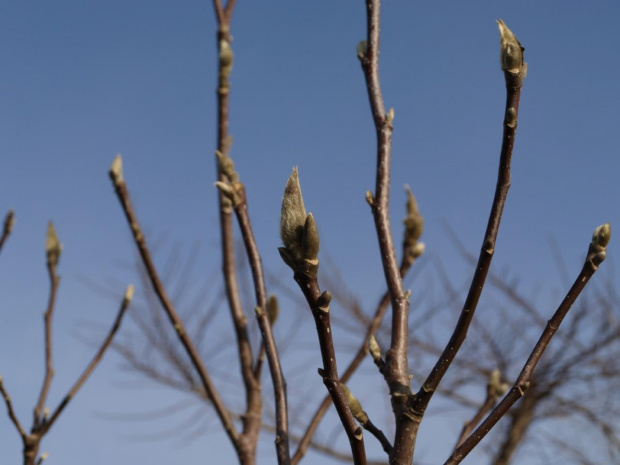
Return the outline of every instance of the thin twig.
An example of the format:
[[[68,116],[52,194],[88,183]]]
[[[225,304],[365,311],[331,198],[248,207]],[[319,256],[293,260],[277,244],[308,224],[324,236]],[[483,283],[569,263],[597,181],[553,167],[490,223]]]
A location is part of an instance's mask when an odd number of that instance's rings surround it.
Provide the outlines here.
[[[278,464],[287,465],[291,462],[289,447],[288,414],[286,386],[282,372],[280,362],[267,311],[267,298],[264,277],[260,255],[256,243],[250,221],[245,190],[241,182],[235,182],[235,189],[239,197],[239,202],[234,202],[234,208],[242,234],[250,264],[253,278],[257,304],[256,314],[262,337],[263,345],[267,355],[273,385],[276,408],[276,437],[275,441]]]
[[[94,371],[106,352],[120,326],[124,316],[133,296],[133,286],[129,286],[126,292],[115,320],[105,339],[97,352],[89,364],[49,418],[49,420],[44,420],[43,424],[38,432],[42,435],[46,433],[52,426],[64,409]]]
[[[506,413],[516,401],[520,399],[526,393],[536,366],[564,318],[577,298],[597,269],[604,257],[606,242],[599,252],[593,251],[591,246],[590,252],[576,280],[558,308],[547,324],[513,386],[498,405],[490,413],[480,425],[464,442],[461,446],[456,449],[451,457],[443,465],[455,465],[460,463]]]
[[[122,162],[119,154],[115,160],[110,171],[110,176],[133,236],[144,265],[154,289],[166,314],[174,328],[180,341],[188,355],[199,376],[206,393],[213,405],[225,431],[235,447],[237,446],[239,435],[219,394],[212,382],[204,364],[166,292],[154,265],[142,231],[136,217],[131,204],[127,187],[122,175]]]
[[[3,397],[7,407],[8,414],[10,418],[15,426],[18,432],[22,438],[22,441],[26,439],[27,435],[19,420],[14,411],[12,404],[11,399],[3,383],[3,379],[0,375],[0,393]]]
[[[2,234],[0,237],[0,251],[1,251],[5,243],[12,231],[13,227],[15,223],[14,212],[13,210],[9,210],[9,211],[5,217]]]
[[[456,326],[450,339],[431,372],[416,395],[414,401],[415,410],[423,414],[440,382],[450,366],[466,337],[468,329],[473,318],[492,260],[502,215],[511,181],[510,168],[517,126],[520,95],[521,89],[526,72],[527,66],[522,60],[519,70],[504,70],[507,94],[503,127],[503,136],[496,189],[486,230],[478,261],[465,303]]]
[[[52,351],[52,327],[53,315],[57,291],[60,279],[56,272],[56,263],[48,258],[47,266],[50,283],[50,291],[47,310],[44,315],[45,331],[45,373],[43,383],[37,403],[34,412],[34,425],[37,426],[43,421],[41,416],[54,374]]]

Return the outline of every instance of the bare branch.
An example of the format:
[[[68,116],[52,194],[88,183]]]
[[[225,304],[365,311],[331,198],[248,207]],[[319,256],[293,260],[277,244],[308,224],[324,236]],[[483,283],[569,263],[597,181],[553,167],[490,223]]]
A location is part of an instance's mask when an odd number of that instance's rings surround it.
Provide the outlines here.
[[[126,184],[123,178],[121,156],[117,155],[110,170],[110,177],[132,233],[137,247],[153,287],[165,312],[176,331],[177,335],[198,373],[205,391],[213,404],[223,426],[233,445],[237,446],[239,435],[221,398],[210,378],[200,356],[197,351],[165,290],[154,265],[142,231],[133,210]]]
[[[609,224],[605,224],[596,229],[591,242],[586,260],[575,282],[554,314],[547,324],[540,337],[512,388],[481,424],[453,454],[445,463],[445,465],[454,465],[461,462],[492,428],[506,413],[514,403],[524,395],[530,384],[534,370],[536,366],[564,318],[577,298],[606,256],[606,249],[610,236]]]
[[[7,407],[8,414],[15,427],[22,438],[22,441],[26,439],[27,435],[18,418],[15,413],[13,408],[11,399],[4,385],[2,376],[0,376],[0,393],[3,397]]]
[[[133,297],[134,288],[131,284],[127,289],[116,318],[111,328],[99,349],[87,367],[57,407],[48,420],[44,420],[43,424],[38,432],[42,435],[46,433],[53,425],[66,406],[77,393],[98,365],[112,341],[121,324],[124,315]]]
[[[516,132],[521,88],[528,67],[523,61],[521,49],[520,67],[516,70],[512,69],[504,70],[507,93],[505,111],[503,136],[496,190],[482,246],[472,282],[460,316],[454,331],[443,352],[414,399],[415,410],[423,414],[439,384],[455,357],[466,337],[469,326],[473,318],[492,260],[502,215],[511,181],[510,168],[515,136]],[[500,20],[500,33],[502,40],[502,57],[506,54],[504,42],[505,31],[509,31]],[[502,64],[502,70],[506,65]]]

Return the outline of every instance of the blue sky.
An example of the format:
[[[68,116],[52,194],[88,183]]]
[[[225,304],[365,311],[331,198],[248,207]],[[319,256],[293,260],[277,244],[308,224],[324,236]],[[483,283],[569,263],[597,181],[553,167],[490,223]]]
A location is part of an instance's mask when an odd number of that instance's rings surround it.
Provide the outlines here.
[[[42,314],[48,294],[43,248],[46,224],[51,218],[65,247],[59,272],[63,276],[54,327],[57,371],[51,404],[60,398],[91,357],[91,349],[75,338],[83,322],[111,323],[119,300],[95,291],[86,279],[120,294],[137,276],[121,264],[132,260],[134,248],[106,172],[116,152],[123,153],[126,177],[142,224],[155,237],[166,236],[186,249],[200,243],[196,282],[219,266],[214,164],[215,132],[215,22],[209,1],[127,1],[85,2],[61,0],[54,2],[4,2],[0,7],[0,129],[0,213],[14,207],[18,224],[0,256],[0,369],[22,421],[28,424],[42,374]],[[427,257],[440,259],[456,281],[471,272],[457,254],[442,226],[446,221],[472,252],[480,246],[495,185],[505,93],[500,69],[496,20],[502,18],[521,40],[529,67],[523,90],[513,165],[513,179],[493,266],[519,276],[523,287],[556,290],[560,281],[548,241],[553,236],[572,274],[577,275],[594,227],[607,221],[620,225],[617,134],[620,6],[613,2],[458,2],[394,2],[384,4],[381,50],[381,76],[386,106],[395,108],[392,215],[398,237],[405,198],[403,184],[411,185],[426,221]],[[292,166],[298,166],[307,209],[315,214],[323,246],[370,309],[383,287],[374,227],[363,193],[374,186],[374,133],[365,88],[355,49],[365,32],[364,2],[238,2],[232,24],[235,57],[231,93],[232,156],[248,192],[252,219],[265,266],[282,277],[288,274],[277,253],[280,198]],[[207,457],[232,460],[231,447],[215,433],[181,448],[171,441],[133,443],[128,435],[149,426],[104,420],[95,412],[144,411],[175,398],[170,391],[142,383],[137,390],[122,388],[131,376],[118,370],[119,359],[111,353],[45,440],[42,449],[52,452],[48,464],[127,463],[138,458],[151,464],[200,463]],[[0,413],[0,450],[7,463],[17,463],[22,446],[1,408]],[[612,236],[609,269],[620,248]],[[441,451],[427,455],[437,461],[446,456]],[[228,331],[228,315],[222,315],[222,331]]]

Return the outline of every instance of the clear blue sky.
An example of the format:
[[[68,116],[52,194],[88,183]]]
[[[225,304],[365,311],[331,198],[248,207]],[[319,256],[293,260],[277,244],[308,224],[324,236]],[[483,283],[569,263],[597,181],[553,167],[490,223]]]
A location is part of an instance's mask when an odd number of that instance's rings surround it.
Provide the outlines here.
[[[121,294],[137,276],[118,264],[132,260],[134,248],[106,172],[117,151],[124,155],[125,173],[142,225],[156,237],[164,234],[186,246],[201,243],[197,280],[219,266],[213,151],[215,147],[215,22],[210,1],[60,1],[54,2],[3,2],[0,6],[0,213],[14,207],[18,222],[0,257],[0,369],[22,422],[28,425],[42,374],[42,314],[48,294],[43,248],[46,223],[52,218],[65,248],[59,269],[62,279],[54,330],[57,372],[50,403],[54,405],[89,360],[93,351],[75,338],[84,321],[108,325],[116,312],[117,301],[84,284],[85,278]],[[426,220],[424,239],[429,257],[439,257],[458,281],[470,271],[456,254],[441,226],[447,220],[471,251],[481,243],[495,183],[505,94],[499,63],[497,19],[503,18],[525,46],[529,72],[524,85],[513,165],[513,180],[494,261],[495,270],[509,267],[528,289],[536,284],[555,289],[559,281],[547,238],[554,236],[571,271],[576,275],[594,228],[605,221],[620,227],[620,163],[617,143],[620,5],[615,2],[384,2],[381,72],[386,107],[395,107],[392,214],[398,236],[404,201],[403,184],[411,184]],[[235,57],[231,94],[231,131],[235,138],[232,154],[248,192],[252,219],[265,266],[284,277],[287,273],[277,254],[280,200],[286,179],[293,165],[298,165],[307,208],[315,214],[324,246],[369,309],[383,288],[374,228],[363,194],[374,186],[375,141],[365,88],[355,50],[365,31],[365,6],[361,1],[238,2],[232,24]],[[118,370],[119,358],[111,353],[44,441],[43,449],[51,452],[48,464],[129,463],[136,459],[153,465],[233,460],[228,442],[215,434],[181,447],[174,441],[131,442],[129,434],[158,431],[157,427],[103,420],[95,412],[145,411],[176,398],[167,390],[141,383],[139,390],[122,388],[134,377]],[[0,454],[4,463],[18,463],[22,445],[0,406]],[[426,446],[428,459],[438,463],[446,454]],[[612,236],[609,258],[618,257],[620,241]],[[306,340],[314,341],[309,325]],[[268,443],[263,458],[272,453]]]

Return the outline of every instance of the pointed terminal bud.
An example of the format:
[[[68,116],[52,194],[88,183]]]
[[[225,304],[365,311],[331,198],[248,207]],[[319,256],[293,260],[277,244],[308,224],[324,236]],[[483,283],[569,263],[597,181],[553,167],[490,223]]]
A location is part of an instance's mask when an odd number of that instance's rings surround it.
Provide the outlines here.
[[[324,291],[319,297],[316,302],[316,308],[325,313],[329,312],[329,306],[332,299],[331,293],[328,291]]]
[[[514,73],[520,72],[523,65],[523,53],[524,49],[514,34],[501,19],[497,21],[500,35],[500,64],[503,71]]]
[[[121,154],[117,154],[112,163],[109,172],[109,174],[114,184],[117,185],[124,182],[122,168],[122,158]]]
[[[267,313],[269,322],[272,327],[277,320],[279,313],[279,306],[278,301],[275,295],[271,294],[267,301]]]
[[[371,335],[368,340],[368,349],[371,356],[375,362],[380,360],[381,358],[381,352],[380,347],[378,344],[374,335]]]
[[[366,40],[361,40],[357,45],[357,55],[360,60],[364,59],[367,53],[368,46]]]
[[[132,299],[134,295],[135,288],[134,285],[128,285],[125,293],[124,298],[127,302],[130,302]]]
[[[215,152],[218,162],[218,166],[220,173],[222,173],[232,182],[238,180],[238,175],[234,169],[234,163],[231,157],[217,150]]]
[[[368,420],[367,414],[363,410],[362,406],[360,402],[350,391],[345,384],[341,383],[340,385],[342,389],[345,399],[353,417],[364,426]]]
[[[311,212],[307,215],[303,231],[302,242],[303,258],[310,260],[317,260],[319,249],[319,236],[315,220]]]
[[[59,240],[52,222],[50,221],[48,225],[45,248],[46,248],[47,259],[49,264],[56,266],[58,263],[60,256],[63,247]]]
[[[593,234],[591,243],[589,247],[588,256],[588,260],[592,262],[595,267],[597,267],[606,259],[606,248],[610,240],[611,232],[610,223],[606,223],[596,228]]]
[[[295,260],[300,259],[302,254],[302,239],[306,218],[306,214],[298,176],[298,168],[294,167],[286,185],[282,201],[280,225],[280,236],[285,247]]]
[[[15,224],[16,219],[15,221],[14,210],[10,209],[5,218],[4,225],[4,231],[6,234],[10,234]]]

